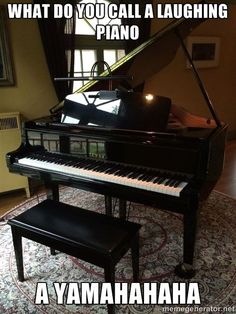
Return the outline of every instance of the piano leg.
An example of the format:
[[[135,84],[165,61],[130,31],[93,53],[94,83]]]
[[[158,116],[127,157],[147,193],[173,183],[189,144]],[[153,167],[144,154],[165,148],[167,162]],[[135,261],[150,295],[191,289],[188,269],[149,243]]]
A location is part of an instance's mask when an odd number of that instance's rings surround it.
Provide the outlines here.
[[[106,215],[112,216],[112,197],[106,195],[104,196],[105,198],[105,209]]]
[[[47,195],[47,199],[51,199],[54,200],[59,201],[59,188],[58,184],[46,183],[45,184],[45,185],[47,192],[46,191]]]
[[[124,219],[126,219],[127,203],[127,201],[122,199],[118,199],[119,205],[119,218]],[[105,195],[105,209],[106,215],[112,216],[112,197]]]
[[[51,199],[54,200],[59,201],[59,188],[58,184],[53,184],[46,182],[45,181],[46,192],[47,190],[46,195],[47,193],[47,199]],[[51,247],[50,246],[50,251],[51,255],[56,255],[56,250]]]
[[[198,208],[198,201],[194,202],[191,202],[191,207],[190,205],[184,214],[184,218],[183,222],[184,226],[183,243],[183,262],[176,266],[175,271],[176,275],[182,278],[186,278],[186,279],[194,277],[196,272],[194,268],[193,267],[194,253],[195,249],[195,244],[197,228],[198,216],[199,209]]]
[[[126,219],[126,213],[127,205],[127,201],[122,199],[119,199],[119,217],[122,219]]]

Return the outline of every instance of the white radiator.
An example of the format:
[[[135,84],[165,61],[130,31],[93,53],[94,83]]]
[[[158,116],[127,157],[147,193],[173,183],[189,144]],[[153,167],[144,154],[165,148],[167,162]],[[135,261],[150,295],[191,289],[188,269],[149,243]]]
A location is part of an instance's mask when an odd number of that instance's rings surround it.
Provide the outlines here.
[[[15,174],[10,173],[7,167],[5,158],[7,153],[16,150],[20,146],[21,142],[20,117],[20,113],[0,113],[0,193],[18,189],[24,188],[28,197],[29,197],[29,193],[28,178]]]

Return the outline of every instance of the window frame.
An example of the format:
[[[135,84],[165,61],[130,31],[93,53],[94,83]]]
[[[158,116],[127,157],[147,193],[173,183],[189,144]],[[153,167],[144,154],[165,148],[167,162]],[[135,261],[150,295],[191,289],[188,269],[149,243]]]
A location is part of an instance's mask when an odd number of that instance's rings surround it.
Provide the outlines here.
[[[88,35],[82,34],[75,34],[74,43],[74,50],[95,50],[95,54],[97,59],[97,61],[103,61],[104,59],[104,50],[110,50],[108,49],[115,50],[126,50],[126,44],[125,40],[104,40],[106,39],[98,40],[96,38],[96,34],[90,35],[89,33]],[[104,65],[102,62],[98,62],[96,69],[97,74],[101,74],[105,69],[104,70]],[[111,3],[119,4],[119,0],[105,0]],[[81,67],[83,70],[83,62],[82,57],[80,54],[81,60]],[[87,83],[85,82],[87,81],[82,81],[82,86]],[[80,72],[75,72],[75,69],[74,71],[74,75],[78,74]],[[116,60],[118,60],[117,54],[118,52],[116,51]],[[82,74],[87,72],[82,70]],[[122,20],[121,18],[121,22],[122,24]],[[87,73],[88,75],[91,73]]]
[[[121,49],[125,50],[125,41],[118,41],[96,40],[96,37],[93,35],[75,35],[75,50],[79,50],[94,49],[96,52],[97,60],[104,60],[103,50],[110,49],[116,50]],[[103,66],[100,62],[97,69],[98,73],[102,73],[104,70]]]

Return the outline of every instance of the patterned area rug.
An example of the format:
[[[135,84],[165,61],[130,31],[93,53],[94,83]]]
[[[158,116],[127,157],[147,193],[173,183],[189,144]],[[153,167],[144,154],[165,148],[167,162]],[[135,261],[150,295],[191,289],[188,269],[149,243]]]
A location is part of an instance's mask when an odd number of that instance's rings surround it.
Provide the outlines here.
[[[103,282],[104,278],[103,270],[77,259],[61,253],[51,256],[48,248],[23,238],[25,274],[26,280],[22,283],[17,280],[16,268],[11,236],[10,227],[2,221],[0,228],[1,235],[0,240],[1,253],[0,258],[0,313],[97,313],[106,313],[106,305],[57,305],[53,282]],[[200,222],[196,252],[196,263],[197,275],[189,281],[199,283],[201,300],[200,309],[186,307],[185,312],[199,313],[201,311],[209,312],[236,313],[236,200],[216,192],[212,192],[200,215]],[[129,219],[142,224],[140,244],[140,266],[141,282],[164,282],[168,283],[179,282],[187,282],[176,277],[173,271],[174,267],[182,259],[182,216],[137,204],[132,204],[129,211]],[[63,202],[83,207],[91,210],[95,208],[100,212],[104,212],[104,204],[103,197],[95,194],[84,192],[70,188],[62,188],[60,195]],[[176,305],[171,307],[163,307],[159,305],[116,305],[117,313],[179,313],[184,311]],[[130,253],[127,253],[117,265],[116,274],[116,282],[130,282],[132,274]],[[49,305],[35,305],[34,302],[37,282],[46,282],[50,298]],[[44,199],[46,195],[41,195],[23,203],[5,216],[6,220],[27,209]]]

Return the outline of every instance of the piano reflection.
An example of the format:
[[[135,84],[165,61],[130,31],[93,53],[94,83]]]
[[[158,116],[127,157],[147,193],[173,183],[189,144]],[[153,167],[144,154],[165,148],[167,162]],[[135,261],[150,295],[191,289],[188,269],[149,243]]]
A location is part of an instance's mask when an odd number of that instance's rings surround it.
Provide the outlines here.
[[[195,275],[193,264],[198,217],[202,202],[206,199],[216,183],[222,171],[227,125],[221,123],[214,109],[184,44],[183,40],[202,20],[183,20],[174,21],[111,67],[113,74],[125,73],[134,77],[133,81],[128,83],[123,81],[118,82],[112,91],[105,91],[101,81],[92,81],[82,87],[78,93],[66,97],[64,104],[54,108],[50,116],[26,122],[24,129],[24,141],[16,151],[7,154],[7,163],[9,171],[40,180],[51,190],[53,198],[58,199],[58,184],[71,186],[105,195],[106,214],[111,214],[112,197],[120,199],[120,217],[126,216],[126,201],[136,202],[183,214],[183,259],[175,270],[179,276],[189,278]],[[146,95],[139,90],[145,79],[161,69],[173,59],[179,46],[182,46],[184,52],[188,58],[208,108],[212,116],[211,120],[194,116],[172,103],[169,97],[157,95]],[[140,68],[141,60],[148,60],[153,53],[157,61],[149,67]],[[98,150],[94,153],[94,143]],[[48,145],[53,142],[57,145]]]

